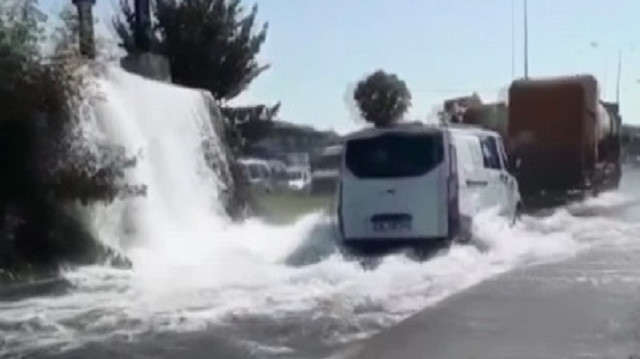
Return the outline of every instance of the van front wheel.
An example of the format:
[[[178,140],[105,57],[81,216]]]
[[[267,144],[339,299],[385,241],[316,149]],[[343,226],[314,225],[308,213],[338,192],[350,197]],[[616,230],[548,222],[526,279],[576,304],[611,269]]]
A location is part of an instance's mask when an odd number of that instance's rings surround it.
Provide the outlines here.
[[[511,226],[513,227],[521,218],[523,210],[523,207],[521,202],[518,202],[515,209],[511,222]]]

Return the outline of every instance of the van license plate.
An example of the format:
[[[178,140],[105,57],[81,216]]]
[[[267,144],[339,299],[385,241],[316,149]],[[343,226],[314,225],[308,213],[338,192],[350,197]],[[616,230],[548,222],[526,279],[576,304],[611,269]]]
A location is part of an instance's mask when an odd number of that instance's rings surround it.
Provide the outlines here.
[[[412,230],[412,220],[411,216],[407,215],[377,215],[372,217],[372,221],[373,231],[377,233],[399,233],[408,232]]]

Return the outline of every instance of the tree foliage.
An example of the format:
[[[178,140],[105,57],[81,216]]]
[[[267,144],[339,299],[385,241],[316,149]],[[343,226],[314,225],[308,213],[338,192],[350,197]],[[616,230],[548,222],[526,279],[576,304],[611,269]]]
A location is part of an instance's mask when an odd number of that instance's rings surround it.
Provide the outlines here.
[[[249,11],[242,5],[241,0],[154,0],[153,5],[153,36],[151,43],[152,50],[166,56],[169,60],[174,82],[185,86],[209,90],[216,100],[223,101],[233,99],[248,87],[253,80],[270,67],[259,63],[257,57],[266,38],[268,25],[266,23],[257,29],[256,20],[259,7],[253,6]],[[121,45],[129,54],[138,52],[134,39],[135,15],[129,0],[121,0],[121,14],[114,19],[114,26],[121,40]]]
[[[281,105],[277,103],[274,107],[270,107],[263,105],[240,107],[221,107],[222,113],[231,123],[231,133],[227,134],[228,138],[233,139],[230,141],[238,147],[233,149],[237,153],[245,153],[249,145],[257,142],[269,134],[273,126],[271,119],[275,117]]]
[[[145,188],[127,185],[124,181],[124,171],[135,164],[135,160],[127,156],[121,148],[106,145],[96,148],[84,142],[78,130],[83,120],[78,111],[78,104],[82,102],[85,84],[79,68],[82,63],[76,58],[61,57],[47,58],[41,55],[43,17],[37,8],[37,1],[1,2],[0,9],[0,110],[0,282],[4,270],[22,270],[33,267],[54,267],[62,262],[92,261],[103,248],[63,209],[67,204],[75,202],[90,203],[113,200],[117,196],[132,194],[143,194]]]
[[[80,37],[80,23],[77,8],[71,2],[67,2],[58,15],[60,23],[53,31],[50,39],[53,45],[53,52],[54,56],[80,56],[79,35]],[[118,49],[116,44],[111,40],[99,34],[95,34],[95,44],[97,56],[102,59],[115,59],[117,56],[114,50]],[[99,23],[98,19],[94,17],[94,28]]]
[[[391,125],[400,121],[411,105],[411,95],[405,83],[394,74],[389,74],[379,69],[358,83],[354,92],[354,98],[364,119],[378,127],[382,127]]]
[[[39,55],[40,42],[44,37],[45,30],[43,25],[46,18],[43,12],[38,9],[38,0],[3,0],[0,4],[0,48],[1,54],[5,54],[10,47],[13,53],[23,58],[33,59]]]
[[[55,28],[52,38],[54,42],[54,53],[59,54],[59,53],[72,51],[75,52],[79,52],[79,40],[80,24],[77,11],[74,5],[70,2],[64,6],[59,14],[60,25]]]

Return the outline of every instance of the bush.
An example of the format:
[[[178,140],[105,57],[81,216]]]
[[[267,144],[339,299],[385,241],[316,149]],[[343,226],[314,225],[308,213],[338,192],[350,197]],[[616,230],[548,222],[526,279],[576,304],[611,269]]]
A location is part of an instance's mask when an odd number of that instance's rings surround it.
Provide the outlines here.
[[[88,204],[100,201],[107,202],[118,196],[144,194],[144,186],[125,184],[124,171],[135,164],[135,159],[127,157],[122,148],[105,146],[94,148],[85,143],[79,130],[82,120],[76,106],[81,102],[85,84],[80,69],[83,61],[73,57],[43,58],[36,52],[24,51],[24,44],[7,41],[7,26],[4,22],[0,27],[0,79],[0,138],[0,280],[9,272],[28,273],[44,273],[55,272],[58,266],[65,263],[90,263],[104,259],[113,253],[93,239],[77,220],[65,210],[72,203]]]
[[[388,74],[380,69],[359,82],[354,92],[354,98],[357,103],[363,118],[368,122],[373,124],[377,127],[382,127],[391,125],[400,121],[411,105],[411,95],[404,81],[400,80],[395,74]]]

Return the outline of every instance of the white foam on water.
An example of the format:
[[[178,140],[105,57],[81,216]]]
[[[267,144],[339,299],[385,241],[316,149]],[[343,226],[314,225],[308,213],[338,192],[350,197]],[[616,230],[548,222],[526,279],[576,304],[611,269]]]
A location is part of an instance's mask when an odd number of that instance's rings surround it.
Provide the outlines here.
[[[400,254],[387,256],[374,269],[365,269],[356,261],[346,259],[335,250],[334,231],[328,219],[321,214],[310,215],[290,226],[272,226],[256,220],[234,225],[224,215],[217,196],[223,185],[218,176],[204,161],[202,140],[217,140],[205,95],[200,92],[145,80],[112,68],[97,82],[106,100],[93,104],[95,117],[90,122],[95,137],[124,145],[132,153],[140,155],[138,164],[130,175],[130,180],[148,185],[147,197],[119,201],[105,208],[95,208],[88,224],[102,240],[123,250],[134,261],[132,271],[98,266],[79,268],[64,274],[75,287],[69,293],[55,297],[34,298],[0,304],[0,328],[6,353],[13,354],[41,348],[78,346],[90,341],[134,337],[139,334],[162,331],[189,331],[241,322],[243,318],[267,318],[276,328],[282,320],[293,320],[303,326],[327,319],[339,324],[322,339],[337,342],[360,338],[392,324],[440,300],[489,278],[517,267],[566,258],[600,242],[628,240],[635,230],[632,226],[602,217],[581,218],[564,208],[545,218],[526,217],[513,227],[491,211],[479,215],[474,224],[474,245],[457,245],[425,262],[417,262]],[[292,265],[292,256],[319,257],[309,265]],[[611,204],[586,202],[582,206],[607,206]]]

